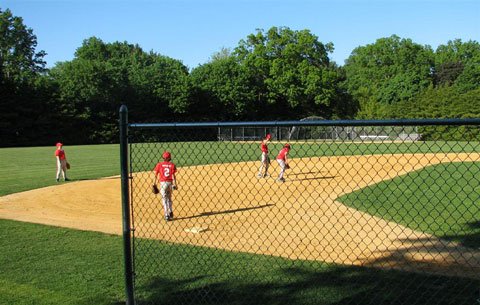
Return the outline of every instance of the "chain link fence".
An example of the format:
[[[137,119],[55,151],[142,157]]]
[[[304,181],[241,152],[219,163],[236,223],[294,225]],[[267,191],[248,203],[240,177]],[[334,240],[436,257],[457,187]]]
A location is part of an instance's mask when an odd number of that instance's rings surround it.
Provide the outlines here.
[[[292,130],[299,122],[256,123],[252,126],[234,126],[223,123],[207,124],[129,124],[128,136],[129,166],[128,170],[131,246],[127,250],[132,256],[132,266],[125,271],[133,283],[135,304],[424,304],[480,304],[480,153],[479,120],[458,121],[424,121],[371,123],[351,121],[335,122],[311,122],[302,129],[337,128],[355,130],[358,136],[331,138],[289,138],[291,147],[286,160],[291,167],[284,172],[285,181],[278,181],[281,169],[277,156],[287,142],[283,137],[275,137],[267,144],[270,161],[267,172],[265,163],[259,176],[261,157],[260,142],[267,132],[281,128]],[[161,195],[152,193],[152,183],[160,186],[153,171],[165,151],[169,151],[177,170],[175,175],[178,188],[171,193],[173,218],[167,218]],[[219,128],[249,128],[257,130],[253,139],[219,138]],[[403,134],[419,134],[421,130],[428,130],[430,139],[420,136],[413,138],[397,136]],[[378,136],[390,133],[396,129],[396,138]],[[469,141],[456,140],[459,133]]]
[[[296,141],[306,141],[319,140],[342,141],[351,140],[360,141],[380,141],[384,140],[397,141],[416,141],[421,140],[421,134],[418,134],[418,126],[322,126],[297,126],[287,127],[283,126],[265,127],[250,127],[241,126],[237,127],[218,127],[218,135],[217,137],[219,141],[260,141],[264,138],[266,134],[271,134],[273,140]]]

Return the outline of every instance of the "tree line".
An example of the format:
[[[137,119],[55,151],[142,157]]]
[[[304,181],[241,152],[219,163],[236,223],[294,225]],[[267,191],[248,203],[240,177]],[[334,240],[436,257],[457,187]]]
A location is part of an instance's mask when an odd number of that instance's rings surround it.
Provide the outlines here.
[[[259,29],[242,39],[234,49],[223,48],[211,56],[209,61],[190,70],[180,61],[152,51],[146,52],[139,45],[126,42],[105,43],[98,37],[87,37],[76,51],[72,60],[57,63],[50,69],[46,69],[45,51],[36,51],[37,39],[32,30],[8,9],[0,11],[0,132],[3,146],[50,145],[60,140],[70,144],[110,143],[118,141],[118,109],[122,103],[129,107],[129,121],[136,122],[274,120],[293,120],[313,116],[329,119],[436,118],[463,118],[480,117],[480,44],[476,41],[451,40],[435,49],[395,35],[378,39],[374,43],[355,48],[342,67],[328,58],[334,49],[333,43],[323,43],[308,29],[296,31],[286,27],[273,27],[267,30]]]

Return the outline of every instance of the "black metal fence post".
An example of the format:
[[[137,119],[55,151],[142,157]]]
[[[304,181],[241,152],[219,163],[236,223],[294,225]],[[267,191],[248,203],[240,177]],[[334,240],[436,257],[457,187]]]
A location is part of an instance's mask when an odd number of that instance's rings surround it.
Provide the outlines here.
[[[129,194],[128,158],[128,138],[127,140],[128,132],[127,133],[128,125],[128,110],[126,106],[122,105],[119,112],[120,118],[119,122],[120,140],[120,155],[121,177],[122,211],[123,227],[124,267],[125,273],[126,295],[127,299],[125,304],[130,305],[135,305],[134,294],[132,265],[131,236],[130,217]]]

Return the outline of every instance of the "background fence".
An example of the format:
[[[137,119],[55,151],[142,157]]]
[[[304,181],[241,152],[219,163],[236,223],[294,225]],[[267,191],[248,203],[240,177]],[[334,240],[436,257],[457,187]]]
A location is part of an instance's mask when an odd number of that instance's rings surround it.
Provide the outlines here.
[[[284,126],[262,127],[254,127],[244,126],[232,127],[218,127],[218,135],[217,137],[219,141],[261,141],[267,133],[271,134],[273,140],[296,141],[306,141],[319,140],[342,141],[349,140],[364,141],[377,141],[381,140],[400,141],[414,141],[421,140],[421,134],[418,134],[418,126]]]
[[[478,134],[480,120],[451,120],[447,121],[374,122],[338,121],[309,122],[310,126],[297,122],[175,124],[129,124],[129,150],[128,195],[129,209],[125,226],[127,291],[130,277],[132,289],[131,297],[140,304],[478,304],[480,297],[480,140],[452,141],[451,137],[460,133]],[[286,182],[277,181],[280,169],[274,158],[286,142],[281,136],[268,144],[271,161],[267,178],[258,178],[260,163],[260,137],[278,128],[287,130],[300,125],[305,128],[355,131],[359,136],[331,138],[290,138],[291,150],[288,156],[291,167],[285,174]],[[173,192],[173,220],[165,221],[161,195],[152,194],[153,169],[167,149],[177,167],[178,190]],[[254,139],[211,137],[226,129],[256,130]],[[408,139],[397,135],[416,133],[421,127],[436,135],[434,140]],[[360,137],[362,128],[369,135],[388,135],[395,129],[396,137]],[[168,135],[168,142],[157,138],[159,134]],[[127,237],[134,238],[131,246]]]

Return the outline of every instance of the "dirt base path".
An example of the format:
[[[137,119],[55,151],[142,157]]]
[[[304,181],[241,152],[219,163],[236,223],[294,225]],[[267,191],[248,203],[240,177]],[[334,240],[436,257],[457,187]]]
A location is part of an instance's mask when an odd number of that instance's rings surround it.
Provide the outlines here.
[[[318,260],[342,264],[380,267],[476,278],[480,278],[480,252],[434,237],[350,208],[336,201],[339,196],[394,177],[434,164],[445,162],[480,161],[480,154],[407,154],[401,155],[348,156],[295,159],[291,161],[292,169],[286,173],[287,183],[277,183],[274,178],[260,179],[255,177],[260,162],[250,162],[197,166],[181,168],[178,173],[180,189],[174,193],[175,221],[166,223],[163,219],[160,198],[150,193],[151,173],[135,173],[133,181],[135,236],[230,250],[286,257],[292,259]],[[0,218],[4,218],[116,234],[121,234],[120,178],[112,178],[69,183],[0,197]],[[271,173],[276,175],[278,168],[272,161]],[[199,228],[206,231],[199,234],[191,233]]]

